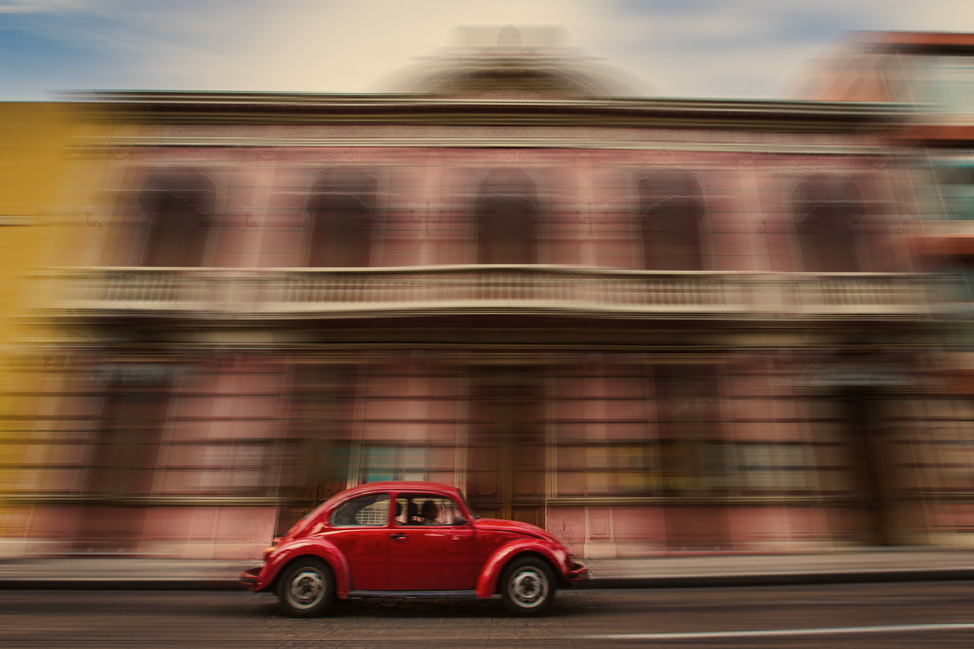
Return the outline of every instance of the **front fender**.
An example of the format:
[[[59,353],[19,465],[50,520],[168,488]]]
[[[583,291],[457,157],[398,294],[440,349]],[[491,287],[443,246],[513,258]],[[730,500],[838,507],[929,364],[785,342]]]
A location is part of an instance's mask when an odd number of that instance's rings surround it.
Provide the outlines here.
[[[346,559],[339,549],[332,543],[324,539],[314,539],[304,538],[278,547],[271,553],[257,578],[257,583],[250,589],[256,591],[268,589],[286,565],[298,558],[304,556],[314,556],[326,562],[331,568],[335,578],[337,596],[342,599],[347,599],[350,588],[350,570]]]
[[[500,576],[507,564],[515,557],[524,553],[532,553],[540,555],[545,558],[560,577],[564,577],[568,557],[567,552],[541,539],[527,538],[513,541],[498,548],[485,563],[477,582],[476,593],[478,598],[489,598],[495,593]]]

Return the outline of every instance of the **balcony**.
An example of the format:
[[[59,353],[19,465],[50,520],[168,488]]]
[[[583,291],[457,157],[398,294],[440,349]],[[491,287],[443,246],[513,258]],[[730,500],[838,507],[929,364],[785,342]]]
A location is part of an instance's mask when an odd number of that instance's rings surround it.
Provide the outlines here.
[[[224,319],[252,318],[258,320],[484,313],[592,315],[623,318],[700,318],[735,319],[924,317],[939,312],[941,281],[932,275],[875,273],[795,274],[744,272],[708,272],[625,271],[571,267],[501,265],[323,269],[135,268],[58,268],[43,273],[43,279],[51,284],[44,310],[61,317],[119,317],[134,316]]]

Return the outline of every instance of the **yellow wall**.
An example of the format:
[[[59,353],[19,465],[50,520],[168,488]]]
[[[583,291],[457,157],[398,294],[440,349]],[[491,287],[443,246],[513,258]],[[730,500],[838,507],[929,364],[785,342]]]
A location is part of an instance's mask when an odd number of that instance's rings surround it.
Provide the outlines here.
[[[32,461],[27,452],[32,419],[37,412],[39,390],[43,375],[41,346],[25,342],[42,338],[44,325],[30,319],[31,306],[44,296],[38,293],[39,284],[29,275],[42,264],[48,236],[58,219],[61,190],[68,160],[65,149],[73,128],[71,105],[54,103],[0,103],[0,458],[0,557],[12,551],[16,538],[22,538],[30,515],[30,508],[18,504],[12,497],[25,463]]]

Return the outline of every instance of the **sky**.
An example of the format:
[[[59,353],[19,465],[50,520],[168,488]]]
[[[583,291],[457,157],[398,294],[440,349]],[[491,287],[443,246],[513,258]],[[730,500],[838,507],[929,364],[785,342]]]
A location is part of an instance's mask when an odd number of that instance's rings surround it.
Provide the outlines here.
[[[464,26],[514,26],[522,29],[528,46],[537,26],[557,26],[561,43],[639,80],[640,92],[653,96],[708,98],[789,98],[814,59],[834,48],[848,30],[974,31],[974,0],[488,0],[82,0],[0,0],[0,101],[50,100],[65,90],[190,90],[349,93],[387,91],[397,71],[459,43]]]

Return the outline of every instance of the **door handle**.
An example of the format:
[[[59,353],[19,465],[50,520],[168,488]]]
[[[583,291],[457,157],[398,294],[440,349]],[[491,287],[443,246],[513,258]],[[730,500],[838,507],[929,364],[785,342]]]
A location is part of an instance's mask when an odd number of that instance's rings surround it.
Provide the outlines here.
[[[394,533],[390,535],[390,538],[394,540],[400,541],[408,539],[408,535],[404,533]]]

